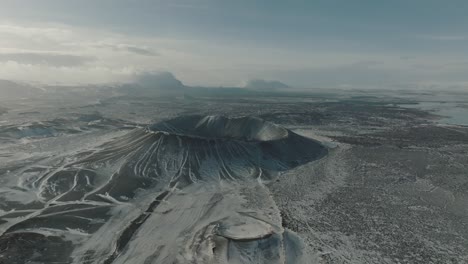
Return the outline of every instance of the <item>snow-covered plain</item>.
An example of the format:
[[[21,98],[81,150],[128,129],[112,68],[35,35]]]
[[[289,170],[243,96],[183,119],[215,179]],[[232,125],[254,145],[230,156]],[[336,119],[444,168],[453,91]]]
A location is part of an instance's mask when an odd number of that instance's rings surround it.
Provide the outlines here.
[[[465,263],[468,259],[468,211],[467,166],[468,132],[465,126],[439,124],[440,118],[432,113],[406,106],[418,103],[418,95],[399,96],[390,92],[372,94],[342,91],[304,94],[259,93],[203,91],[162,96],[108,96],[104,94],[55,94],[51,97],[0,101],[0,263],[254,263]],[[459,94],[456,101],[461,104],[462,98]]]

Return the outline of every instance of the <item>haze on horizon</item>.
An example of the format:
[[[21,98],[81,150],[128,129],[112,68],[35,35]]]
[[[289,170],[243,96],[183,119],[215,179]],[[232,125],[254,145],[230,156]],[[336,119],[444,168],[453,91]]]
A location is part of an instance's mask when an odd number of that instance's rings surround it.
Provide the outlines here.
[[[251,79],[277,80],[294,87],[311,88],[391,88],[408,89],[419,88],[468,90],[468,15],[468,2],[460,0],[440,1],[431,0],[361,1],[286,1],[248,0],[230,1],[202,0],[142,0],[138,1],[120,0],[84,0],[80,1],[62,0],[0,0],[0,79],[49,84],[115,83],[128,81],[146,72],[171,72],[186,85],[201,86],[241,86]]]

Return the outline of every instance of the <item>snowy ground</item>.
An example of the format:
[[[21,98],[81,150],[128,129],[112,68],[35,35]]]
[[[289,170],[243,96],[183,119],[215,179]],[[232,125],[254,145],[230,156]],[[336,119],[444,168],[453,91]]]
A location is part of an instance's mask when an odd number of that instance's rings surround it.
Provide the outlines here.
[[[439,116],[413,106],[418,102],[419,95],[407,95],[403,98],[391,93],[364,94],[349,92],[299,95],[266,94],[261,98],[244,94],[234,97],[198,95],[146,98],[131,97],[71,98],[5,101],[0,113],[0,263],[464,263],[468,261],[468,128],[457,124],[446,125]],[[462,104],[460,95],[456,105]]]

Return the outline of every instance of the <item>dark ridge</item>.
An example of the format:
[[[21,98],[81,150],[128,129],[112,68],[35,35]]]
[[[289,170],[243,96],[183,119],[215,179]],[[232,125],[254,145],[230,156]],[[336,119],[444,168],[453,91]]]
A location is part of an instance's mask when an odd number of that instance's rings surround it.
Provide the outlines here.
[[[267,90],[272,90],[285,89],[290,88],[288,85],[283,83],[279,81],[269,80],[255,79],[247,82],[247,83],[244,88],[250,89]]]
[[[249,180],[256,180],[260,175],[262,180],[272,180],[278,173],[320,158],[327,154],[327,149],[317,141],[296,134],[286,129],[260,119],[251,117],[231,118],[216,116],[184,116],[150,126],[146,129],[137,129],[116,140],[101,146],[101,150],[73,164],[83,166],[99,166],[108,162],[113,163],[122,159],[126,160],[113,175],[109,183],[86,195],[85,199],[103,201],[101,195],[108,194],[118,200],[133,198],[137,189],[162,188],[176,184],[183,186],[199,181],[236,180],[244,181]],[[212,161],[216,169],[213,174],[203,166],[203,161]],[[178,175],[170,182],[172,177],[167,170]],[[72,195],[81,195],[78,191]],[[250,170],[247,175],[244,169]]]
[[[217,139],[215,138],[234,139],[248,141],[268,141],[277,140],[288,136],[288,130],[274,124],[255,117],[244,117],[230,118],[222,116],[200,116],[194,115],[192,116],[184,116],[149,126],[148,129],[154,132],[163,132],[173,134],[195,137]]]
[[[111,264],[119,255],[132,238],[134,234],[144,223],[150,215],[156,208],[161,202],[170,192],[166,191],[157,196],[156,198],[150,205],[146,211],[133,220],[129,226],[124,230],[118,239],[116,243],[116,247],[114,251],[104,262],[104,264]]]

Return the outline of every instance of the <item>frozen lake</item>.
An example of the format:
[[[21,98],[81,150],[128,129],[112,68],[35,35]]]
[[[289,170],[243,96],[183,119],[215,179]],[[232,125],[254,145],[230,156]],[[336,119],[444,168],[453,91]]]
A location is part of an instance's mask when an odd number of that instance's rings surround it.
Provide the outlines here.
[[[403,107],[411,108],[415,108],[423,110],[432,112],[435,114],[443,117],[438,121],[439,123],[455,125],[461,125],[468,126],[468,102],[425,102],[421,102],[415,105],[404,105]]]

